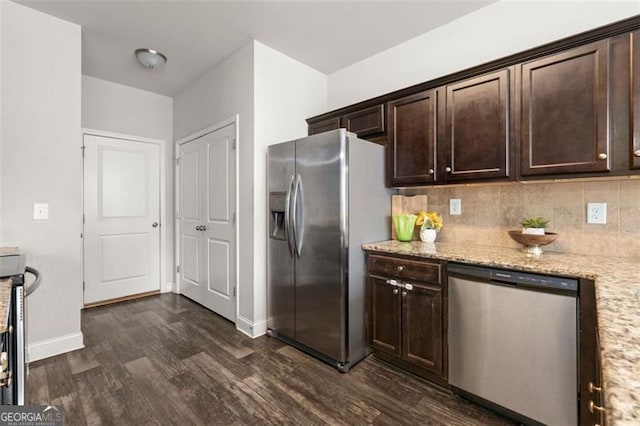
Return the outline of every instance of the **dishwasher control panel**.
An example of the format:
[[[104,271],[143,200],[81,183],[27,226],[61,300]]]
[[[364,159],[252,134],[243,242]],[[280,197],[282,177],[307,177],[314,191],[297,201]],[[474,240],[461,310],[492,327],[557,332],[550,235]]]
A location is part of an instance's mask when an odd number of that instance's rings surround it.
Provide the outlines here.
[[[509,271],[492,269],[490,274],[491,280],[516,284],[523,284],[538,287],[553,289],[573,291],[578,291],[578,280],[569,278],[548,276],[536,274],[532,274],[515,271]]]

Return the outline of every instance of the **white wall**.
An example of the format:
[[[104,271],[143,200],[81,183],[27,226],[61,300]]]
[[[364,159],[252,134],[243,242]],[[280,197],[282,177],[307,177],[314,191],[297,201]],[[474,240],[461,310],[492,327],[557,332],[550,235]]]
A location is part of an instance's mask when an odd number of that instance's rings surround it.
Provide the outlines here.
[[[267,146],[280,142],[306,136],[307,132],[306,118],[319,114],[326,109],[326,75],[258,42],[254,43],[254,160],[253,165],[255,177],[254,198],[255,209],[253,222],[255,239],[254,244],[254,334],[262,334],[266,329],[266,249],[267,219],[266,202],[267,184],[266,164]]]
[[[82,127],[85,128],[147,138],[164,140],[164,165],[165,177],[163,197],[165,206],[164,219],[162,226],[162,255],[165,267],[161,274],[162,291],[170,291],[174,275],[174,191],[174,176],[173,111],[173,98],[88,76],[82,75]]]
[[[329,75],[328,80],[328,109],[334,109],[439,77],[515,53],[635,15],[640,13],[640,0],[598,1],[539,1],[501,0],[431,31]]]
[[[0,160],[2,199],[0,245],[18,245],[27,255],[29,264],[41,270],[44,276],[42,287],[28,299],[28,338],[31,360],[83,346],[80,324],[80,311],[82,304],[81,213],[81,27],[14,3],[4,2],[2,6],[2,77],[2,111],[1,126],[2,156]],[[49,203],[49,220],[32,221],[33,202]]]
[[[239,132],[237,140],[237,146],[239,158],[238,181],[238,218],[240,255],[237,260],[238,264],[238,295],[239,308],[238,315],[253,321],[253,245],[254,237],[252,224],[253,216],[253,120],[253,43],[249,43],[222,63],[209,71],[188,86],[174,98],[174,140],[178,140],[238,114],[239,118]]]
[[[266,331],[266,145],[305,136],[307,132],[305,118],[319,113],[326,109],[326,76],[258,42],[253,41],[183,90],[174,100],[174,135],[177,140],[232,116],[238,113],[240,126],[238,142],[239,154],[239,204],[238,221],[240,233],[239,243],[239,306],[237,328],[253,337],[262,334]]]

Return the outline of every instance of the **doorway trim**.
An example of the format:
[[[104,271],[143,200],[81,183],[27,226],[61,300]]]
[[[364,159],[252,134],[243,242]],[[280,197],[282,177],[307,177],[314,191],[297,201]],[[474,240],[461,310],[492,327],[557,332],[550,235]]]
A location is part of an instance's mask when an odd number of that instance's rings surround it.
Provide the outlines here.
[[[166,270],[167,266],[167,261],[169,257],[168,250],[166,226],[167,220],[166,209],[167,205],[166,184],[166,140],[131,135],[88,128],[82,128],[82,149],[84,146],[84,139],[85,135],[98,136],[135,142],[154,144],[159,145],[160,153],[159,157],[160,185],[159,192],[160,203],[159,207],[160,211],[160,263],[160,278],[159,287],[160,293],[170,292],[172,288],[172,284],[168,279]],[[85,207],[84,191],[85,179],[85,164],[84,149],[83,149],[82,160],[82,183],[81,187],[82,193],[82,207],[83,221],[81,225],[82,233],[82,269],[83,283],[85,280],[85,231],[84,227]],[[83,289],[83,302],[84,300],[84,287]]]
[[[174,266],[174,281],[175,283],[174,292],[180,295],[180,286],[179,273],[176,267],[180,265],[180,255],[181,249],[180,245],[179,218],[179,213],[178,209],[180,197],[180,192],[178,164],[178,156],[180,145],[190,142],[196,139],[230,125],[234,125],[236,138],[235,173],[235,187],[236,197],[235,204],[236,217],[234,235],[236,241],[235,248],[235,279],[236,297],[235,323],[237,328],[239,316],[239,301],[242,293],[239,283],[239,256],[240,250],[238,217],[239,209],[239,156],[240,145],[239,122],[239,114],[235,115],[203,129],[190,134],[178,140],[174,143],[174,220]]]

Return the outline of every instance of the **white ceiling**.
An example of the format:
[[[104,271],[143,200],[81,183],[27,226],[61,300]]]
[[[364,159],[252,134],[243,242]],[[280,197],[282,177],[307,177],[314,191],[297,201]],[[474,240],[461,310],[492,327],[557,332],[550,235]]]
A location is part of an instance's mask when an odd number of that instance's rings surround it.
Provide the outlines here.
[[[83,74],[166,95],[173,96],[197,77],[221,62],[250,41],[254,39],[320,71],[328,74],[444,24],[495,1],[482,0],[342,1],[273,1],[269,0],[253,1],[197,1],[175,0],[171,1],[37,0],[17,0],[17,2],[82,26],[82,68]],[[138,64],[133,53],[139,46],[156,49],[168,56],[168,62],[163,68],[150,71]]]

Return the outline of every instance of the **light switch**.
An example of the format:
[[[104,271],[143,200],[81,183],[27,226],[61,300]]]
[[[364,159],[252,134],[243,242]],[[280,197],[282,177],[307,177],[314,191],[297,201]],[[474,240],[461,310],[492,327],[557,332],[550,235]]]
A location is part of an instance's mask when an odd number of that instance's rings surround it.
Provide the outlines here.
[[[34,203],[33,215],[33,219],[36,220],[47,220],[49,215],[48,216],[49,210],[49,205],[46,203]]]
[[[450,199],[450,215],[461,215],[461,199],[457,198],[454,198]]]

